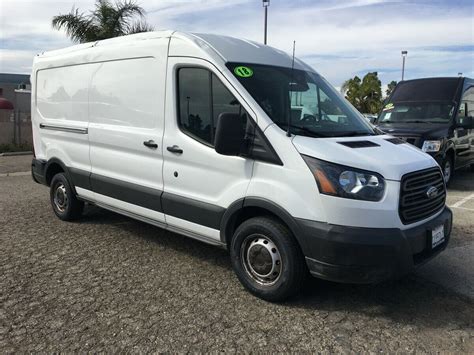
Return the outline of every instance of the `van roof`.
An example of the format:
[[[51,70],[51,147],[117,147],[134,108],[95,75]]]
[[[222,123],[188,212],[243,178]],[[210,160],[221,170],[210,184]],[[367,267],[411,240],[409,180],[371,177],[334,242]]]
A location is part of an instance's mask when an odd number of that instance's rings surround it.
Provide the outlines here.
[[[117,37],[94,42],[84,43],[61,49],[44,52],[38,55],[40,57],[54,57],[75,52],[84,52],[93,47],[118,46],[124,45],[128,43],[143,40],[150,40],[162,38],[171,38],[170,51],[170,56],[175,55],[185,55],[187,50],[182,47],[183,42],[187,45],[202,52],[203,56],[213,58],[217,57],[221,59],[225,62],[236,62],[241,63],[264,64],[286,67],[292,67],[292,57],[285,52],[275,48],[254,41],[227,36],[212,34],[183,32],[167,30],[162,30]],[[294,68],[315,71],[303,62],[295,58]],[[179,45],[173,46],[174,39]]]
[[[461,85],[464,80],[462,77],[434,77],[430,78],[425,78],[409,80],[398,83],[390,98],[390,102],[406,102],[423,101],[427,102],[440,101],[454,101]]]

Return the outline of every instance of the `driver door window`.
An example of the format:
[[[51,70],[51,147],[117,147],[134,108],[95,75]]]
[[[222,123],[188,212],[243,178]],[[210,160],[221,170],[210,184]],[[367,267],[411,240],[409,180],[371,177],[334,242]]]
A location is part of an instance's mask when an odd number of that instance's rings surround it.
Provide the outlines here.
[[[204,68],[181,68],[178,72],[178,89],[179,93],[178,116],[178,122],[182,131],[188,135],[205,144],[213,146],[216,127],[219,115],[223,113],[238,113],[242,119],[242,123],[246,125],[248,119],[248,115],[238,101],[232,94],[216,76],[216,75]]]

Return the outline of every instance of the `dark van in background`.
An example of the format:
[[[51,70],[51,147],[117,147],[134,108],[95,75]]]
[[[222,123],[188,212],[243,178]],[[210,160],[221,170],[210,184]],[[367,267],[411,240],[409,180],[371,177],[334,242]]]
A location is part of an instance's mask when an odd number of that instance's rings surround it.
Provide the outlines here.
[[[456,169],[470,165],[474,170],[474,80],[469,78],[457,77],[453,78],[425,78],[400,82],[391,94],[374,124],[383,131],[400,138],[408,143],[413,144],[434,157],[443,170],[446,182],[448,184]]]

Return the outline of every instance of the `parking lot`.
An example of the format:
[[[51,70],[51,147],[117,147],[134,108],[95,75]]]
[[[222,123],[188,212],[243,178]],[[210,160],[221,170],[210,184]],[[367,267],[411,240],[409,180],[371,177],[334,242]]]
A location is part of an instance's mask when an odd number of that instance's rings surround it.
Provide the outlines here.
[[[400,280],[365,286],[336,284],[312,279],[299,296],[283,304],[271,304],[256,298],[246,292],[235,277],[226,251],[157,228],[95,207],[87,207],[85,216],[76,223],[60,222],[49,207],[49,189],[33,182],[28,172],[31,156],[0,158],[0,352],[103,351],[253,351],[342,351],[459,352],[474,353],[474,172],[460,171],[449,190],[447,204],[453,208],[455,221],[450,245],[444,253],[415,273]]]

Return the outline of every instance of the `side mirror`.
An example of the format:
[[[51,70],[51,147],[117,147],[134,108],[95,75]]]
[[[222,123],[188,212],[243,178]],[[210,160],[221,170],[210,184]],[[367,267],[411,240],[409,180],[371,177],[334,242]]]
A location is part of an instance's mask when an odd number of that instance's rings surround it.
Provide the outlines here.
[[[242,147],[244,143],[245,133],[244,127],[242,123],[242,120],[239,114],[231,113],[222,113],[218,116],[215,137],[215,144],[214,144],[216,152],[223,155],[234,156],[238,156],[241,152]]]

